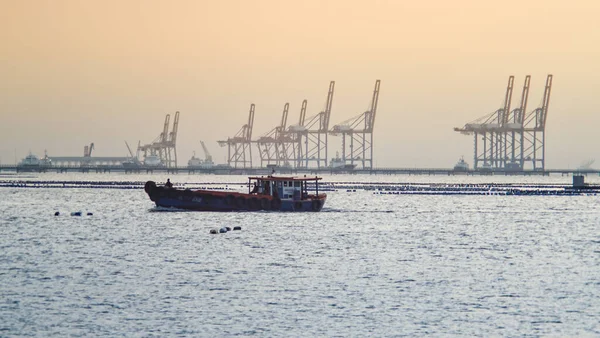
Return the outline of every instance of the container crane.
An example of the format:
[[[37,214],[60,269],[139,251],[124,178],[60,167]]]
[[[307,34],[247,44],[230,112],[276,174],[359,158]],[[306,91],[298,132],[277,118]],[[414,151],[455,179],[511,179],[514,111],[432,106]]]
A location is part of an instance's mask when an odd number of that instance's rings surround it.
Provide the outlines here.
[[[289,109],[289,103],[285,103],[280,124],[256,140],[257,145],[261,161],[261,167],[268,165],[275,165],[279,166],[288,164],[288,160],[285,152],[285,148],[282,143],[282,139],[285,131]]]
[[[304,111],[301,116],[301,123],[297,126],[290,127],[290,130],[297,134],[297,139],[304,141],[304,150],[299,152],[300,155],[297,167],[308,168],[312,162],[319,168],[327,166],[328,156],[327,150],[328,144],[328,133],[335,86],[335,81],[330,81],[328,92],[324,110],[306,120],[304,116],[306,112]]]
[[[224,140],[218,141],[218,143],[221,147],[228,146],[228,159],[227,161],[229,166],[233,165],[236,169],[239,165],[245,167],[252,167],[252,153],[251,149],[252,137],[255,109],[255,105],[251,103],[248,118],[248,122],[242,126],[242,127],[234,136]]]
[[[472,122],[466,124],[461,128],[454,128],[455,131],[460,132],[466,135],[474,135],[474,142],[475,146],[474,157],[474,169],[487,168],[499,168],[504,167],[506,159],[503,149],[505,149],[505,139],[506,133],[504,126],[509,114],[514,82],[514,76],[509,76],[506,92],[504,99],[503,107]],[[478,153],[480,139],[483,143],[483,150]]]
[[[474,168],[501,168],[505,170],[523,170],[526,164],[530,164],[534,170],[545,170],[545,129],[553,76],[550,73],[547,77],[541,106],[530,112],[526,113],[530,84],[530,76],[526,75],[521,97],[520,106],[510,112],[510,98],[512,94],[513,76],[509,77],[509,82],[506,93],[503,108],[497,110],[493,113],[466,124],[461,128],[454,128],[455,131],[468,135],[474,134]],[[484,151],[479,151],[482,145]],[[483,161],[483,166],[478,165]]]
[[[376,80],[369,109],[361,114],[334,126],[330,132],[331,134],[336,136],[341,134],[342,138],[342,155],[341,160],[346,165],[349,159],[351,169],[356,165],[355,161],[362,163],[362,169],[373,169],[373,139],[375,119],[377,110],[380,88],[380,80]]]
[[[281,132],[280,141],[279,143],[285,154],[286,163],[283,165],[289,165],[290,160],[294,160],[294,166],[297,168],[301,167],[303,163],[303,135],[306,135],[306,129],[304,126],[307,107],[307,101],[305,98],[302,102],[298,124],[289,126],[289,127]]]
[[[170,114],[166,115],[162,131],[158,137],[151,143],[146,145],[138,146],[138,151],[142,151],[144,154],[144,158],[151,156],[158,157],[161,163],[170,168],[174,168],[177,167],[177,163],[176,142],[178,129],[179,117],[180,114],[178,110],[175,114],[173,127],[171,132],[169,132],[170,118]]]

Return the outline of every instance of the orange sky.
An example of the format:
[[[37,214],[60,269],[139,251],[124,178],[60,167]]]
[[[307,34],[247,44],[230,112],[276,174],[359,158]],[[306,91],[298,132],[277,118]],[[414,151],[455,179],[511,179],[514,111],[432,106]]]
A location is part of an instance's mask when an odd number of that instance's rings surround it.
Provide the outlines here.
[[[600,1],[348,1],[30,1],[0,0],[0,118],[0,162],[11,163],[24,157],[29,150],[41,156],[46,148],[50,156],[81,156],[84,144],[95,143],[97,156],[126,156],[125,139],[131,144],[150,142],[160,134],[165,113],[182,112],[178,144],[179,163],[184,165],[194,150],[201,154],[199,140],[205,141],[217,162],[223,162],[227,151],[214,141],[234,135],[246,120],[249,103],[256,103],[255,136],[260,136],[278,124],[284,102],[290,102],[290,120],[296,122],[302,99],[308,99],[309,116],[323,109],[329,80],[337,81],[331,120],[333,125],[367,110],[375,79],[382,80],[375,143],[375,166],[451,167],[461,155],[471,160],[473,139],[451,130],[501,107],[508,75],[516,75],[514,102],[518,101],[524,75],[532,75],[530,105],[532,109],[540,103],[546,74],[555,74],[547,128],[547,167],[575,167],[585,160],[600,157],[597,147],[598,105],[595,95],[600,88]],[[333,141],[329,153],[336,151]]]

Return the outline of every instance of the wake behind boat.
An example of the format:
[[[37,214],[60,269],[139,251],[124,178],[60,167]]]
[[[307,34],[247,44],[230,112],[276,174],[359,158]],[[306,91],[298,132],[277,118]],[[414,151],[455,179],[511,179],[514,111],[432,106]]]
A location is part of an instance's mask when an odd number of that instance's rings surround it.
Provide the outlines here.
[[[204,190],[177,189],[169,186],[157,186],[155,182],[151,181],[146,182],[145,189],[151,200],[159,207],[174,208],[198,211],[257,211],[261,210],[282,211],[321,211],[328,195],[323,193],[319,194],[319,183],[320,177],[302,178],[265,176],[267,177],[249,177],[248,193],[222,191]],[[315,193],[309,194],[308,185],[314,183]]]

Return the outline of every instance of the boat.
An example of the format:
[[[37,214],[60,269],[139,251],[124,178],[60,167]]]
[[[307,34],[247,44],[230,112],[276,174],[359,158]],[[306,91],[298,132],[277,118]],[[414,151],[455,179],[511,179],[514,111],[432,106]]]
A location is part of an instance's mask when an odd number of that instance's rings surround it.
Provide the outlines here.
[[[329,168],[332,170],[352,170],[357,166],[354,164],[346,164],[344,160],[339,157],[339,152],[336,152],[336,157],[331,159],[330,161]]]
[[[140,162],[136,159],[132,158],[130,158],[120,164],[125,168],[137,168],[141,166]]]
[[[164,165],[158,155],[149,155],[144,158],[144,163],[143,161],[144,166],[151,167],[160,167],[164,166]]]
[[[52,163],[50,158],[48,157],[47,152],[45,152],[45,156],[43,158],[39,158],[35,155],[30,152],[24,159],[19,162],[18,167],[25,168],[31,168],[46,167],[51,166]]]
[[[469,170],[469,166],[467,162],[466,163],[463,157],[461,157],[457,163],[455,165],[453,169],[456,172],[465,172]]]
[[[483,163],[482,167],[478,170],[486,172],[490,172],[492,171],[492,167],[490,163],[484,162],[484,165]]]
[[[192,156],[188,161],[188,167],[191,168],[208,169],[214,167],[215,165],[211,158],[201,159],[195,156],[195,151]]]
[[[308,211],[317,212],[322,210],[327,197],[326,193],[319,193],[319,181],[323,178],[317,177],[279,177],[271,176],[248,177],[248,193],[225,191],[180,189],[166,186],[157,186],[154,181],[147,181],[145,185],[145,191],[157,207],[172,208],[196,211],[258,211],[262,210],[275,211]]]
[[[35,155],[30,152],[19,164],[19,166],[24,167],[38,167],[41,165],[42,161]]]

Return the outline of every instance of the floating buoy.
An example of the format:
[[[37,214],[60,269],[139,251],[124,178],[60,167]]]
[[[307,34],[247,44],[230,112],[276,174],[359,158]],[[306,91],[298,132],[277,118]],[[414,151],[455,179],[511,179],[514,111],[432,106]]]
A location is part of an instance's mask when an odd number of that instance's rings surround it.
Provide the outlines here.
[[[54,216],[59,216],[60,214],[59,210],[58,212],[57,210],[54,214]]]
[[[94,214],[92,212],[88,212],[87,215],[87,216],[91,216]]]
[[[241,230],[241,226],[236,226],[232,229],[235,230]]]
[[[229,227],[226,227],[224,228],[228,231],[229,231],[233,230]]]
[[[83,214],[79,211],[77,212],[71,212],[71,214],[69,215],[74,216],[80,216]]]
[[[210,234],[217,234],[218,233],[217,229],[211,229],[210,232]]]
[[[224,227],[222,228],[220,228],[219,231],[221,233],[226,233],[227,231],[228,230]]]

